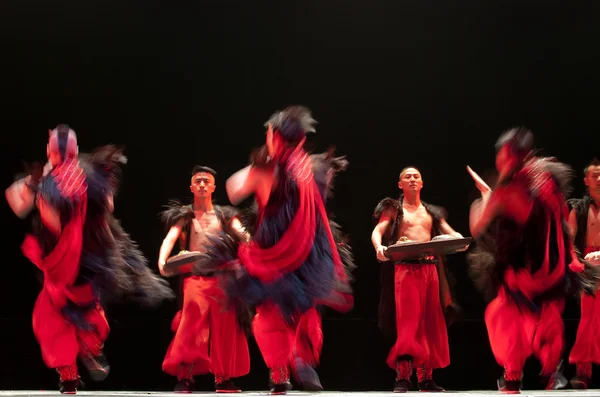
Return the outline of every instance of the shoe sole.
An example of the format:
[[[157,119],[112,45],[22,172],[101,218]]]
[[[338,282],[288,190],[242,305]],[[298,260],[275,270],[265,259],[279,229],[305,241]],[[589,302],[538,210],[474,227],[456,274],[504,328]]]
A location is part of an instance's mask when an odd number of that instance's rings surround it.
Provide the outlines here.
[[[583,390],[587,390],[587,385],[586,383],[581,381],[571,380],[570,383],[573,389]]]

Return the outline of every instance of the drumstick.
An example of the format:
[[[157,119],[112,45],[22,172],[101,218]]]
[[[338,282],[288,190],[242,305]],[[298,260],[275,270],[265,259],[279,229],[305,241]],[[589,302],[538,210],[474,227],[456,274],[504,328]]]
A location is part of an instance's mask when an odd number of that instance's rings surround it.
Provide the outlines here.
[[[489,191],[493,191],[492,190],[482,178],[469,166],[467,166],[467,170],[473,179],[476,183],[477,184],[481,185],[481,186]]]

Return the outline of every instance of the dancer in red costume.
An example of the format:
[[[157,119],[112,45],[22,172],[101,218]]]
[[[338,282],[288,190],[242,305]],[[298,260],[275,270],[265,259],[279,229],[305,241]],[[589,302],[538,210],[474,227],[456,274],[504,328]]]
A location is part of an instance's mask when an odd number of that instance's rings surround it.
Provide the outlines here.
[[[317,306],[326,305],[341,311],[351,310],[353,303],[347,270],[341,259],[338,246],[332,233],[324,203],[327,179],[316,175],[313,161],[303,148],[306,133],[313,131],[314,121],[306,108],[293,106],[275,114],[268,122],[266,147],[253,163],[228,179],[226,186],[230,200],[235,204],[254,194],[258,207],[258,219],[251,243],[240,245],[237,255],[241,264],[234,277],[222,278],[229,297],[252,307],[257,305],[257,312],[253,322],[253,332],[270,372],[273,394],[285,394],[290,388],[290,367],[295,357],[315,365],[322,340]],[[231,253],[222,248],[228,245],[226,238],[215,239],[210,255],[213,263],[215,258],[235,266]],[[301,333],[306,332],[312,346],[317,348],[293,350]],[[196,266],[197,273],[212,271],[203,262]],[[327,166],[319,171],[327,174]]]
[[[173,295],[165,282],[151,273],[143,256],[112,215],[113,199],[118,183],[119,163],[126,161],[120,151],[112,147],[103,147],[90,156],[79,156],[75,132],[65,125],[60,125],[51,131],[47,149],[48,161],[43,177],[39,171],[17,182],[7,189],[6,196],[10,206],[17,215],[23,218],[37,207],[41,222],[37,235],[28,235],[22,246],[24,254],[44,273],[43,287],[35,305],[33,315],[33,329],[41,349],[43,359],[47,366],[59,371],[62,393],[74,394],[81,384],[76,362],[78,358],[82,359],[93,380],[102,380],[108,375],[109,367],[101,350],[109,332],[109,326],[101,304],[114,299],[131,298],[138,302],[153,305]]]
[[[417,367],[418,386],[420,391],[441,392],[445,390],[436,385],[431,377],[433,369],[447,367],[450,362],[447,329],[444,312],[449,313],[458,307],[453,304],[446,276],[447,274],[442,258],[428,257],[407,259],[392,265],[383,264],[381,271],[382,288],[379,311],[379,325],[383,332],[395,341],[387,360],[388,365],[397,371],[394,392],[406,392],[410,390],[413,365]],[[387,245],[403,242],[427,242],[440,235],[447,235],[461,239],[461,234],[453,230],[445,219],[446,215],[444,210],[421,201],[420,194],[423,184],[421,174],[415,167],[407,167],[400,172],[398,186],[403,192],[399,200],[388,198],[381,201],[375,210],[374,217],[377,223],[372,233],[372,241],[378,261],[388,262],[385,252]]]
[[[192,392],[195,387],[194,376],[211,372],[215,378],[215,388],[217,392],[242,392],[231,379],[249,374],[250,360],[246,336],[239,320],[241,313],[228,303],[225,295],[219,287],[217,278],[209,275],[197,276],[187,274],[182,276],[182,290],[183,300],[181,309],[174,318],[172,328],[175,334],[163,363],[163,371],[178,378],[175,392]],[[216,187],[215,181],[216,173],[213,169],[203,166],[195,166],[192,171],[190,190],[194,196],[193,205],[183,205],[174,201],[170,205],[161,215],[169,231],[161,246],[159,258],[159,267],[161,274],[167,276],[164,266],[175,244],[179,239],[181,250],[202,252],[207,241],[206,236],[221,231],[240,242],[248,239],[234,208],[214,205],[212,195]]]
[[[571,229],[573,241],[578,251],[584,255],[584,259],[595,266],[600,265],[600,161],[595,159],[584,169],[584,182],[589,192],[581,199],[570,200],[569,203],[572,207],[569,218],[569,225]],[[600,364],[600,336],[597,332],[600,321],[600,297],[587,294],[581,294],[581,317],[577,333],[577,337],[569,357],[569,362],[576,365],[576,375],[570,382],[574,389],[587,389],[591,381],[592,371],[592,364]]]
[[[552,159],[535,157],[533,153],[533,135],[528,129],[515,128],[505,132],[497,142],[496,166],[499,172],[499,180],[493,192],[474,172],[470,171],[483,197],[471,206],[470,226],[473,237],[478,238],[478,249],[468,255],[472,274],[479,289],[495,296],[486,309],[485,316],[491,347],[497,361],[504,369],[504,376],[498,380],[499,390],[506,393],[520,393],[523,365],[529,356],[534,355],[542,362],[541,378],[546,389],[562,389],[567,383],[561,371],[561,357],[564,347],[564,325],[561,317],[567,293],[578,293],[583,290],[593,293],[596,287],[593,269],[585,267],[577,258],[569,237],[567,224],[568,210],[565,198],[569,192],[571,172],[567,166]]]

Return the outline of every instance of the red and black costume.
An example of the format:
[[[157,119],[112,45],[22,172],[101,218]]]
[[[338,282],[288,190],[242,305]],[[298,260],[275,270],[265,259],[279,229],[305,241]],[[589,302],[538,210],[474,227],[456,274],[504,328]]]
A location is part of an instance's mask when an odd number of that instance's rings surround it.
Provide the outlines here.
[[[151,306],[174,296],[166,283],[151,272],[143,255],[112,215],[112,204],[108,197],[115,194],[120,170],[119,165],[126,161],[119,150],[110,146],[104,147],[89,155],[65,155],[65,128],[59,127],[58,138],[64,160],[30,189],[37,189],[36,199],[39,205],[47,203],[59,214],[61,229],[57,234],[40,222],[36,235],[27,235],[22,246],[23,252],[43,273],[43,286],[33,310],[33,331],[40,345],[45,365],[58,371],[62,382],[61,392],[74,393],[80,382],[76,361],[80,357],[88,368],[93,379],[99,381],[108,375],[108,366],[102,354],[102,347],[109,333],[109,327],[102,305],[112,300],[130,299]]]
[[[319,377],[315,370],[319,363],[324,340],[322,325],[322,312],[325,305],[319,305],[300,318],[297,325],[295,338],[292,343],[292,356],[290,360],[291,373],[302,390],[309,391],[318,391],[323,390]],[[310,155],[315,181],[325,203],[332,195],[334,178],[338,172],[345,170],[349,164],[344,156],[333,157],[333,148],[322,154]],[[352,282],[352,272],[355,268],[354,259],[347,236],[342,232],[340,225],[332,220],[333,215],[330,215],[329,224],[341,260],[348,277],[348,282]],[[245,230],[253,235],[257,229],[258,207],[255,203],[252,207],[244,211],[242,218]],[[342,298],[343,305],[348,305],[347,298]],[[342,306],[341,311],[348,310]]]
[[[448,278],[448,271],[444,263],[444,258],[427,256],[418,258],[406,259],[396,263],[382,262],[380,271],[381,287],[378,315],[378,324],[385,336],[394,341],[394,345],[388,355],[387,364],[397,372],[395,391],[408,391],[414,368],[417,367],[417,376],[420,390],[437,391],[444,390],[434,385],[432,378],[432,369],[443,368],[450,364],[447,328],[459,311],[451,296]],[[382,244],[386,246],[396,243],[403,220],[402,196],[398,199],[384,198],[377,206],[374,212],[374,222],[378,222],[382,214],[387,211],[393,212],[392,221],[382,237]],[[422,202],[432,221],[431,238],[443,234],[440,225],[441,221],[446,218],[446,212],[441,208]]]
[[[600,299],[597,295],[586,294],[582,294],[580,299],[581,315],[575,343],[569,355],[569,362],[576,365],[576,377],[570,381],[574,388],[587,388],[591,381],[592,369],[592,364],[600,364],[600,336],[596,333],[600,324]],[[600,247],[590,247],[586,245],[587,237],[588,216],[590,207],[596,205],[588,194],[581,199],[575,199],[569,200],[569,203],[575,213],[577,224],[577,231],[574,237],[574,242],[577,249],[581,256],[600,250]]]
[[[192,390],[194,383],[193,376],[211,373],[215,376],[215,385],[217,392],[228,392],[239,391],[230,379],[247,375],[250,369],[250,360],[245,329],[249,322],[249,315],[241,307],[238,311],[235,306],[229,304],[226,296],[221,289],[217,278],[208,273],[201,275],[193,275],[189,274],[181,276],[181,307],[173,319],[171,328],[175,335],[170,345],[162,365],[163,371],[178,378],[182,390]],[[192,205],[183,205],[173,200],[166,210],[160,216],[168,229],[183,220],[180,244],[181,250],[189,250],[192,222],[195,216]],[[238,212],[232,207],[215,205],[214,208],[223,233],[233,239],[235,245],[239,242],[231,225],[233,218],[238,216]]]
[[[478,240],[476,249],[468,255],[471,275],[477,287],[489,297],[493,297],[485,312],[485,320],[492,350],[497,361],[504,369],[504,377],[498,381],[500,390],[510,392],[519,392],[524,363],[529,356],[534,355],[542,364],[541,378],[547,389],[563,388],[567,384],[560,370],[562,353],[564,348],[564,325],[561,317],[567,294],[578,294],[582,289],[592,294],[595,289],[595,275],[577,259],[568,232],[568,208],[565,198],[570,190],[571,171],[567,166],[552,159],[533,157],[525,162],[522,167],[500,182],[492,194],[502,194],[502,189],[519,189],[527,194],[531,210],[525,223],[521,224],[502,214],[497,216]]]
[[[225,289],[230,297],[245,305],[257,308],[253,323],[253,333],[271,374],[272,394],[286,393],[290,386],[289,380],[292,361],[296,358],[315,366],[318,362],[322,340],[318,305],[326,305],[340,311],[349,311],[353,305],[348,269],[344,264],[340,255],[341,246],[336,243],[330,225],[324,201],[326,193],[322,181],[328,180],[316,175],[313,161],[302,147],[302,139],[307,129],[298,126],[298,120],[286,116],[284,111],[279,121],[273,122],[274,133],[273,137],[280,149],[267,164],[254,163],[255,167],[262,166],[277,170],[277,181],[265,206],[258,208],[258,216],[251,243],[241,243],[237,252],[240,265],[234,277],[223,277]],[[235,259],[235,255],[223,249],[226,239],[215,239],[211,255],[222,263]],[[195,269],[200,274],[209,269],[201,262]],[[324,163],[320,171],[326,173],[332,169]],[[297,146],[288,143],[299,142]]]

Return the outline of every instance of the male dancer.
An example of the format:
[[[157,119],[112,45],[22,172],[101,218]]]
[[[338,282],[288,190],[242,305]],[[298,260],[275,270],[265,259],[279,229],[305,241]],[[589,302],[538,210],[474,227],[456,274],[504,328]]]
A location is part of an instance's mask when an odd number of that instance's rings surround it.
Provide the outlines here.
[[[67,125],[60,125],[51,131],[47,148],[48,163],[43,176],[38,172],[14,183],[6,192],[8,203],[15,213],[22,218],[37,207],[41,222],[36,236],[27,235],[22,247],[24,253],[44,274],[43,288],[35,304],[33,315],[33,331],[40,345],[44,361],[48,367],[56,369],[60,376],[61,393],[75,394],[80,382],[76,359],[81,358],[94,380],[102,380],[108,375],[109,367],[102,353],[102,348],[110,330],[101,303],[112,298],[132,297],[137,302],[153,305],[173,295],[165,282],[151,273],[142,254],[112,216],[113,199],[118,183],[119,163],[126,162],[120,151],[112,147],[101,148],[92,155],[79,158],[76,135]]]
[[[289,389],[290,362],[295,353],[302,356],[303,352],[293,352],[299,332],[310,329],[308,325],[317,318],[316,306],[323,304],[341,311],[348,311],[353,305],[347,274],[331,230],[319,181],[325,180],[316,175],[310,158],[303,148],[306,132],[314,132],[314,121],[308,109],[298,106],[292,106],[274,114],[267,123],[268,128],[265,150],[255,157],[253,164],[235,173],[226,183],[228,195],[232,203],[236,204],[253,194],[258,204],[258,221],[251,243],[240,245],[237,255],[242,266],[235,276],[227,279],[227,294],[251,306],[257,306],[257,312],[253,322],[253,331],[258,345],[269,369],[272,387],[271,394],[285,394]],[[220,258],[221,263],[230,262],[231,255],[222,249],[224,238],[213,240],[212,258]],[[204,272],[209,269],[202,262],[196,266],[196,272]],[[315,357],[301,357],[310,362]],[[327,175],[328,166],[320,170]],[[311,336],[319,340],[318,331]],[[315,350],[303,353],[314,354]]]
[[[394,266],[383,265],[381,270],[382,288],[379,311],[379,324],[386,335],[395,337],[395,343],[388,356],[386,363],[397,371],[394,392],[406,392],[410,389],[413,365],[417,366],[417,376],[420,391],[444,392],[444,389],[436,385],[432,379],[432,369],[447,367],[450,362],[446,323],[444,316],[444,309],[448,308],[452,303],[444,266],[440,258],[428,256],[420,258],[408,259],[393,264]],[[379,203],[374,214],[377,224],[373,230],[371,239],[379,261],[389,261],[385,254],[387,246],[396,242],[427,242],[440,235],[447,235],[457,238],[462,238],[461,234],[454,231],[447,222],[444,210],[421,201],[420,193],[423,186],[423,181],[419,170],[411,166],[403,169],[400,174],[398,186],[403,192],[399,199],[386,198]]]
[[[600,161],[594,159],[584,170],[584,182],[589,192],[581,199],[569,200],[572,207],[569,217],[569,225],[571,229],[573,241],[578,251],[585,256],[585,260],[596,266],[600,264]],[[600,310],[600,299],[596,293],[595,297],[584,293],[581,297],[581,317],[575,343],[569,357],[569,362],[576,365],[576,376],[570,382],[574,389],[586,389],[591,382],[592,368],[593,363],[600,364],[600,338],[596,333],[598,326]]]
[[[323,336],[321,314],[323,308],[319,306],[302,317],[297,326],[295,338],[292,343],[292,356],[290,360],[291,373],[301,389],[305,391],[322,391],[323,387],[315,369],[318,365],[323,344]],[[334,178],[337,173],[346,169],[349,163],[344,156],[334,157],[334,148],[330,148],[326,153],[310,155],[315,181],[325,204],[332,195]],[[341,260],[351,282],[352,272],[355,268],[354,259],[347,238],[343,233],[339,224],[333,221],[330,214],[330,226]],[[242,218],[245,229],[253,235],[256,229],[258,216],[258,209],[256,204],[247,210]],[[265,164],[267,154],[266,147],[262,149],[262,153],[256,154],[251,158],[253,165],[258,166]]]
[[[193,392],[195,385],[194,376],[211,372],[215,378],[215,388],[217,392],[242,392],[230,379],[249,374],[250,361],[246,336],[238,320],[238,312],[227,301],[218,284],[217,278],[209,276],[188,276],[183,279],[183,306],[173,319],[172,328],[175,334],[163,363],[163,371],[179,379],[175,387],[175,392]],[[175,244],[179,239],[181,248],[188,251],[204,251],[208,236],[222,230],[239,241],[245,241],[247,237],[233,208],[214,205],[212,198],[215,187],[216,172],[211,168],[203,166],[195,166],[192,171],[190,190],[194,196],[193,205],[182,205],[174,201],[161,215],[169,231],[161,246],[158,265],[161,274],[168,276],[164,266]]]
[[[564,346],[564,326],[561,316],[567,289],[594,291],[596,280],[586,281],[588,273],[575,256],[567,228],[568,207],[564,197],[569,193],[570,168],[552,159],[535,157],[533,153],[533,134],[525,128],[514,128],[503,133],[497,143],[496,166],[499,172],[497,187],[492,191],[474,172],[470,171],[483,197],[471,207],[470,226],[472,235],[480,240],[478,250],[469,255],[470,264],[478,270],[473,272],[477,286],[498,292],[487,308],[484,316],[492,350],[498,362],[504,369],[504,376],[498,380],[499,390],[506,393],[520,393],[523,364],[530,355],[535,355],[542,363],[542,380],[548,390],[563,388],[567,382],[560,370],[561,356]]]

